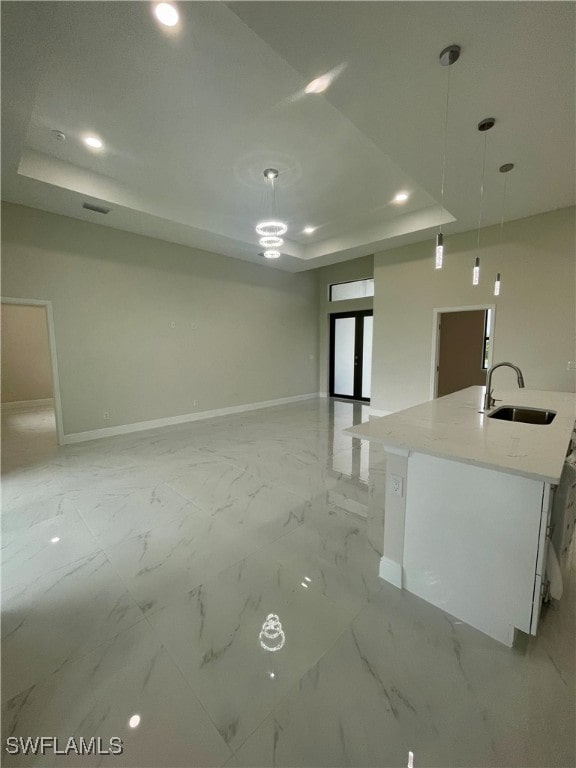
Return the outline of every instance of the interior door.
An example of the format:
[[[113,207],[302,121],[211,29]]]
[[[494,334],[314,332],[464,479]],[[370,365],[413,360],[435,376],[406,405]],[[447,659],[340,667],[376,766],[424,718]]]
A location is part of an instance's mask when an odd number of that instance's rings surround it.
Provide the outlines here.
[[[439,315],[439,346],[437,370],[437,398],[474,385],[484,386],[486,382],[486,351],[488,319],[488,309],[444,312]]]
[[[373,317],[372,309],[361,311],[334,314],[330,315],[330,367],[329,390],[330,396],[366,401],[370,401]]]

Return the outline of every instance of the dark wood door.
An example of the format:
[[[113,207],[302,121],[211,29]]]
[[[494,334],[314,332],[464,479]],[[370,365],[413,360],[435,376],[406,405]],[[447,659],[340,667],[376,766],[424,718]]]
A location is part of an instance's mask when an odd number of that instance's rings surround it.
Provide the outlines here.
[[[474,385],[486,385],[486,371],[484,364],[486,336],[487,310],[470,310],[441,313],[440,317],[437,389],[437,396],[440,397]]]

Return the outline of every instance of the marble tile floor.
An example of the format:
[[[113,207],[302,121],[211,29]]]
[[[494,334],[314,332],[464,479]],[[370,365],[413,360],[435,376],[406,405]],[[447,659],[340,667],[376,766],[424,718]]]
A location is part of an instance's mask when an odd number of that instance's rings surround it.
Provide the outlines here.
[[[43,408],[2,414],[2,763],[6,766],[365,766],[407,766],[411,751],[414,768],[460,766],[575,766],[574,608],[576,593],[574,571],[561,601],[545,608],[539,635],[512,651],[422,601],[381,581],[377,575],[383,537],[384,453],[342,434],[341,429],[368,418],[365,407],[347,402],[316,400],[60,448],[56,444],[53,411]],[[6,737],[40,736],[122,738],[124,754],[102,756],[6,755]]]

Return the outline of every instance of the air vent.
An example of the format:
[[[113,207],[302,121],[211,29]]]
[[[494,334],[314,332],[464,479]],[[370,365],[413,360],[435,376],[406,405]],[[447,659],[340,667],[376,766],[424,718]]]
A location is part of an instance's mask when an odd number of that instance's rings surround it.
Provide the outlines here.
[[[102,214],[108,214],[111,210],[108,208],[85,202],[82,207],[85,209]]]

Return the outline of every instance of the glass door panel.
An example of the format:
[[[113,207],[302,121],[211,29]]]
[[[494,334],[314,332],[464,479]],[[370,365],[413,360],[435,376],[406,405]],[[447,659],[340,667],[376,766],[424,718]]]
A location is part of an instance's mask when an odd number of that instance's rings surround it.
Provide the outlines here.
[[[346,398],[357,400],[370,400],[373,317],[371,309],[362,311],[334,314],[330,314],[330,377],[329,390],[330,396]]]
[[[364,323],[363,332],[362,373],[362,398],[371,398],[371,378],[372,356],[373,316],[366,316],[362,319]]]
[[[356,320],[353,316],[345,318],[336,318],[334,326],[334,391],[340,395],[352,397],[354,393],[354,371]]]

